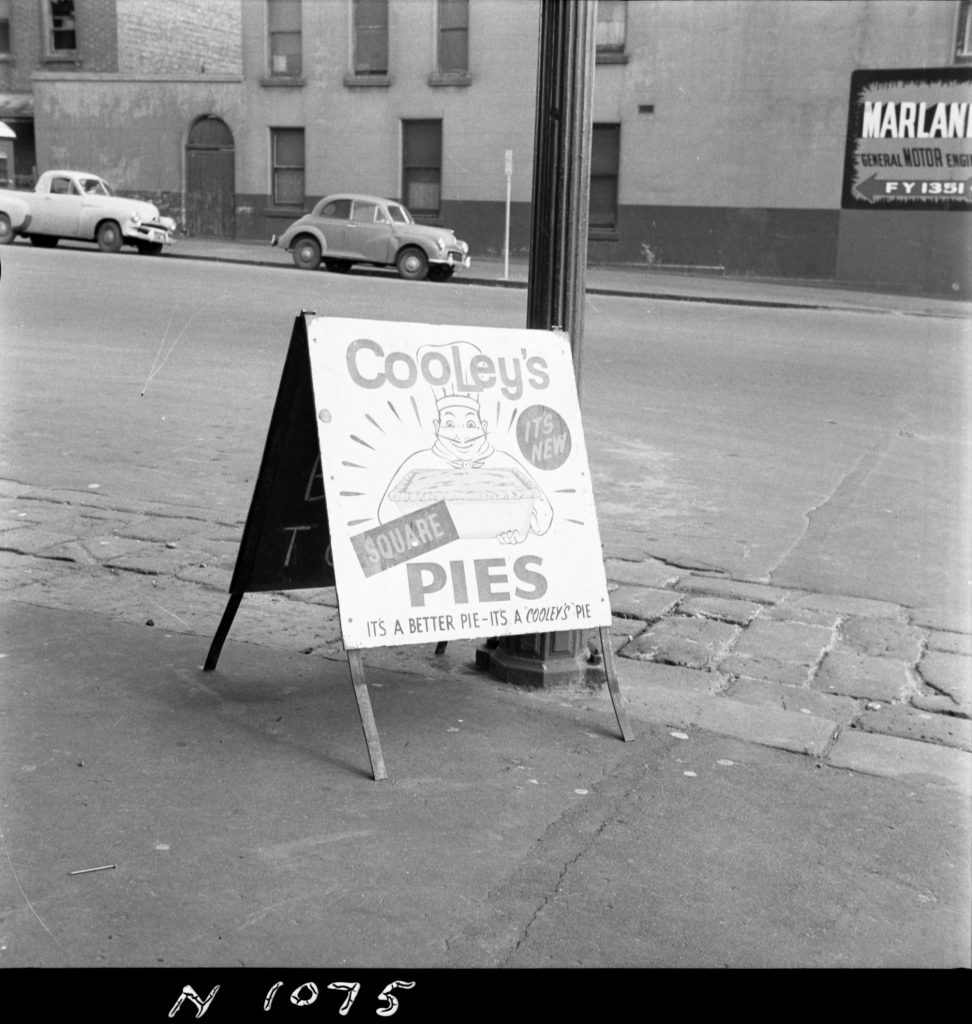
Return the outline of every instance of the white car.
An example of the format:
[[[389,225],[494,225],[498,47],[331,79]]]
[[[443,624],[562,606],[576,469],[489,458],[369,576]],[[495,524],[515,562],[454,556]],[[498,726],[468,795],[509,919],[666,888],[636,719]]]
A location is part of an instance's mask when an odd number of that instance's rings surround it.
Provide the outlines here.
[[[140,253],[156,255],[173,242],[176,223],[172,218],[160,216],[158,208],[149,202],[116,196],[103,178],[86,172],[63,170],[48,170],[41,175],[33,192],[0,189],[0,244],[9,244],[19,235],[29,238],[33,244],[43,247],[54,247],[61,238],[95,242],[103,252],[118,252],[124,244],[135,246]]]

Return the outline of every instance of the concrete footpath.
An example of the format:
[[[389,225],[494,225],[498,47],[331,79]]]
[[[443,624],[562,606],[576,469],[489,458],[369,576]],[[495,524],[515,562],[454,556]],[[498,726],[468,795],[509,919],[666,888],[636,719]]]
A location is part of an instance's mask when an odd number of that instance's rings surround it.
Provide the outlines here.
[[[969,616],[776,587],[655,560],[634,535],[601,531],[614,618],[611,632],[622,694],[637,737],[623,743],[605,690],[522,691],[475,670],[475,643],[378,649],[364,661],[390,779],[371,780],[331,590],[246,595],[215,673],[200,670],[226,600],[241,527],[202,518],[199,510],[19,485],[0,481],[0,708],[4,720],[0,833],[0,966],[100,966],[555,967],[970,967],[969,797],[972,792],[972,627]],[[966,305],[804,286],[730,282],[620,268],[591,268],[589,289],[707,301],[850,305],[879,315],[966,316]],[[286,255],[268,247],[182,240],[166,257],[275,263],[297,274]],[[476,263],[461,280],[522,288],[526,268]]]

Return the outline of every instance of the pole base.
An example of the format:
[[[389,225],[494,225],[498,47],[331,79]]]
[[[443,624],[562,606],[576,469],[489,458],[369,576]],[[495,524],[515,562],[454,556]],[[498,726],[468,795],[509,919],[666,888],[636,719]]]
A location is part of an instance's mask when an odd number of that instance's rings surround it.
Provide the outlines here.
[[[490,640],[476,650],[476,666],[502,681],[525,687],[540,688],[570,687],[597,690],[605,686],[607,679],[603,658],[599,650],[589,648],[588,643],[597,631],[567,631],[563,632],[511,636]]]

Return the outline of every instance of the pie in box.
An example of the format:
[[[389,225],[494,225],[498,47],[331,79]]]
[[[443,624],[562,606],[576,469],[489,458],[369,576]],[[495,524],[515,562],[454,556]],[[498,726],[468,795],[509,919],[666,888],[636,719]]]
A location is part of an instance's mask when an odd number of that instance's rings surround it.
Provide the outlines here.
[[[438,501],[445,501],[457,532],[461,538],[492,538],[511,529],[524,536],[530,531],[530,518],[534,503],[542,494],[524,473],[513,467],[483,467],[467,469],[420,468],[407,471],[389,494],[403,514],[419,510]]]

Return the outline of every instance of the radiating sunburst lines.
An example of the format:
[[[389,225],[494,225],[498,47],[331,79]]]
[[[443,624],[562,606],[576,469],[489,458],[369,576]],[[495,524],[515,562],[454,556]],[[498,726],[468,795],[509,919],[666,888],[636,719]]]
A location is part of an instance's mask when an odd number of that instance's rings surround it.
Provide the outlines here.
[[[384,430],[381,426],[370,414],[366,413],[365,418],[383,434],[386,432]]]
[[[517,416],[518,410],[514,407],[511,414],[510,420],[508,425],[507,430],[510,431]],[[498,421],[498,413],[497,415],[497,423]]]
[[[565,521],[578,525],[585,526],[585,521],[564,516]]]
[[[387,403],[388,407],[399,422],[402,422],[401,417],[392,401],[388,399]]]
[[[409,399],[415,414],[416,420],[420,425],[422,421],[414,395],[410,395]]]
[[[343,460],[342,459],[341,465],[347,468],[364,469],[365,467],[359,464]]]
[[[372,451],[376,450],[373,446],[356,435],[352,434],[348,436],[350,436],[351,440],[362,446],[367,448]]]

